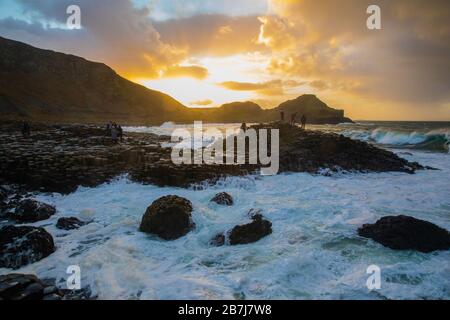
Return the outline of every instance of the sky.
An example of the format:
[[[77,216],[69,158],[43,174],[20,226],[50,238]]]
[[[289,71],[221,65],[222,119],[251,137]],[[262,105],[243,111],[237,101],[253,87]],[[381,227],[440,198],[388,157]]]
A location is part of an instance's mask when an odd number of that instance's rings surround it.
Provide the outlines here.
[[[0,0],[0,36],[28,43],[38,47],[78,55],[94,61],[105,62],[124,77],[153,89],[163,91],[189,107],[212,107],[235,101],[253,101],[265,108],[276,107],[279,103],[306,93],[313,93],[332,107],[345,110],[347,116],[361,120],[450,120],[450,0],[185,0]],[[81,8],[81,30],[68,30],[66,8],[74,3]],[[381,8],[381,30],[368,30],[366,22],[369,16],[366,9],[374,3]]]

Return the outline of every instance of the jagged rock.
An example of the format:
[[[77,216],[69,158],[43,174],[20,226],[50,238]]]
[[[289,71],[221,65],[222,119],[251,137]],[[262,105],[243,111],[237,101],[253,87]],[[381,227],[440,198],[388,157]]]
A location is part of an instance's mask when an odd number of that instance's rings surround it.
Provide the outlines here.
[[[20,267],[40,260],[50,255],[55,250],[52,236],[44,229],[28,226],[5,226],[0,231],[0,267],[16,269]]]
[[[15,274],[9,274],[0,276],[0,298],[4,300],[38,300],[43,298],[44,289],[44,285],[37,277],[33,275]]]
[[[201,185],[205,182],[212,183],[229,176],[240,176],[255,173],[260,169],[260,165],[175,165],[171,160],[171,148],[161,148],[161,144],[169,141],[171,137],[159,136],[153,134],[127,133],[127,138],[119,144],[113,144],[110,138],[105,136],[104,128],[89,125],[64,125],[57,128],[41,124],[33,124],[33,136],[29,139],[21,139],[19,123],[12,122],[0,124],[0,170],[2,174],[2,183],[10,185],[19,184],[24,191],[54,192],[65,193],[74,192],[79,186],[94,187],[109,181],[121,174],[128,173],[131,180],[138,182],[166,186],[189,187],[193,185]],[[409,162],[386,150],[381,149],[364,142],[352,140],[339,135],[305,130],[283,123],[270,123],[250,127],[254,129],[278,129],[280,134],[279,172],[308,172],[314,174],[326,170],[330,173],[338,171],[376,172],[397,171],[412,173],[416,170],[425,168],[418,164]]]
[[[262,215],[256,214],[253,218],[252,222],[248,224],[236,226],[230,231],[229,236],[229,241],[231,245],[235,245],[252,243],[257,241],[266,236],[272,233],[272,224],[270,221],[263,219]]]
[[[389,248],[397,250],[415,250],[426,253],[438,250],[446,250],[450,249],[450,233],[446,230],[439,227],[429,222],[406,216],[391,216],[383,217],[374,224],[366,224],[358,229],[358,234],[363,237],[370,238]]]
[[[175,240],[187,234],[194,226],[193,222],[191,221],[192,205],[190,201],[184,198],[172,195],[156,199],[147,209],[142,219],[140,227],[140,231],[157,235],[163,239],[168,240]]]
[[[80,290],[62,290],[57,288],[54,284],[50,284],[38,278],[37,276],[29,274],[9,274],[0,276],[0,300],[83,300],[92,299],[90,288],[84,288]]]
[[[252,243],[257,241],[266,236],[272,233],[272,223],[264,218],[260,210],[251,209],[247,214],[252,220],[252,222],[244,225],[240,225],[236,226],[232,229],[224,233],[217,234],[212,240],[211,238],[210,244],[214,246],[222,246],[227,243],[231,245],[235,245]]]
[[[220,205],[232,206],[233,204],[233,200],[232,196],[225,192],[223,192],[216,194],[211,200],[211,202],[214,202]]]
[[[13,215],[12,218],[18,222],[23,223],[30,223],[39,221],[47,219],[56,213],[56,209],[53,206],[30,199],[27,199],[20,202]]]
[[[77,218],[73,217],[63,217],[58,219],[56,226],[58,229],[67,230],[72,230],[77,229],[86,224],[86,223],[82,221]]]

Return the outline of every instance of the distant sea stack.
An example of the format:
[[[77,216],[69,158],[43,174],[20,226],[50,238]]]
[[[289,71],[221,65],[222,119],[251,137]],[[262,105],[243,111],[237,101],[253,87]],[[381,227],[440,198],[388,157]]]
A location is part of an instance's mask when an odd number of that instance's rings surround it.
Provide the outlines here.
[[[344,117],[344,111],[331,108],[313,95],[302,95],[296,99],[284,102],[277,108],[265,110],[253,102],[237,102],[226,104],[218,108],[190,109],[166,94],[152,90],[123,78],[105,64],[92,62],[76,56],[36,48],[26,44],[0,37],[0,120],[26,120],[39,122],[62,123],[104,123],[112,120],[123,124],[156,125],[168,121],[187,123],[195,121],[235,123],[245,122],[252,123],[274,121],[280,119],[280,110],[284,110],[286,119],[296,112],[298,120],[305,113],[309,123],[317,124],[351,122],[351,120]]]

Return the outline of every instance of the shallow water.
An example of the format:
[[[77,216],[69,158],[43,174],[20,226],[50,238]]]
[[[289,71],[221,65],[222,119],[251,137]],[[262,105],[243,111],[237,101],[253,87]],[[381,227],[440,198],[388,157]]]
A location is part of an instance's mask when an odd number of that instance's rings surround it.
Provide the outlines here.
[[[450,156],[445,153],[397,150],[403,158],[438,168],[440,171],[421,171],[414,175],[398,173],[335,175],[331,177],[298,173],[266,177],[256,176],[230,178],[201,191],[140,185],[129,181],[124,177],[95,188],[80,188],[74,193],[67,196],[38,194],[35,198],[56,205],[59,213],[50,219],[33,225],[44,226],[54,237],[57,248],[56,252],[43,260],[15,271],[23,273],[36,273],[42,278],[55,278],[64,285],[67,265],[80,265],[82,274],[82,285],[90,287],[101,299],[424,299],[450,299],[450,251],[426,254],[409,251],[394,251],[369,240],[357,236],[356,229],[364,223],[371,223],[384,216],[404,214],[427,220],[450,230]],[[139,223],[146,208],[156,199],[167,194],[174,194],[188,198],[194,205],[193,219],[197,227],[185,237],[169,242],[138,232]],[[213,247],[209,245],[210,239],[218,233],[248,221],[246,214],[251,208],[262,209],[264,214],[273,224],[273,234],[253,244],[236,246]],[[93,222],[77,230],[68,232],[56,229],[54,225],[60,216],[74,216]],[[366,287],[367,267],[373,264],[381,266],[382,286],[380,290],[370,292]],[[218,191],[228,191],[236,201],[234,207],[222,207],[208,202]],[[12,271],[0,268],[1,275]]]

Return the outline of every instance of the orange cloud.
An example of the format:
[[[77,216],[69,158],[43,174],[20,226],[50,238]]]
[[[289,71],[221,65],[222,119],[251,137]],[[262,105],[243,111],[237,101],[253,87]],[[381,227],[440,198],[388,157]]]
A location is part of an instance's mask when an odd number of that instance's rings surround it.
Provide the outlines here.
[[[202,80],[208,77],[208,70],[205,68],[201,66],[186,66],[174,65],[176,66],[171,66],[166,69],[166,70],[162,72],[161,77],[164,78],[172,78],[189,77],[197,79]]]
[[[285,94],[285,88],[289,88],[301,86],[304,83],[293,80],[282,81],[280,80],[273,80],[271,81],[257,83],[243,82],[229,81],[221,83],[219,85],[229,90],[240,91],[254,91],[262,95],[269,96],[280,96]]]
[[[209,99],[204,99],[206,100],[194,101],[189,103],[190,105],[195,106],[209,106],[213,104],[214,103],[213,101]]]

